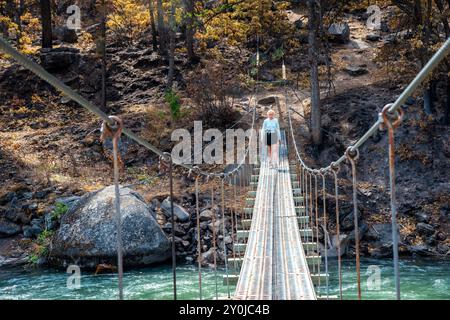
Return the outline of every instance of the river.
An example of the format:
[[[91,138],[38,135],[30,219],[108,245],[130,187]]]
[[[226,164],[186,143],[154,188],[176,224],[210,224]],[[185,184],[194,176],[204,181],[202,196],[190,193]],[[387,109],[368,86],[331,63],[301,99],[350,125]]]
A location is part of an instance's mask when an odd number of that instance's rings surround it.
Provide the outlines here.
[[[63,271],[49,269],[9,270],[0,270],[0,299],[117,299],[117,277],[113,275],[94,275],[90,273],[81,274],[80,288],[68,288],[67,284],[68,274]],[[450,260],[412,259],[401,259],[400,266],[402,299],[450,299]],[[124,273],[124,294],[126,299],[173,299],[172,273],[170,264],[149,268],[129,271]],[[363,299],[391,299],[395,298],[392,261],[388,260],[361,259],[361,283]],[[182,265],[177,267],[177,287],[179,299],[199,299],[198,271],[194,265]],[[345,259],[343,263],[343,299],[356,299],[356,278],[354,261]],[[213,299],[216,294],[216,279],[213,269],[202,269],[203,299]],[[329,295],[337,295],[339,291],[336,260],[329,260],[329,267],[330,278],[329,283]],[[226,297],[228,293],[228,287],[222,284],[222,276],[227,273],[221,268],[217,273],[218,293],[219,297]],[[323,283],[320,290],[322,294],[326,294],[326,288]],[[234,287],[230,286],[230,292],[233,293]]]

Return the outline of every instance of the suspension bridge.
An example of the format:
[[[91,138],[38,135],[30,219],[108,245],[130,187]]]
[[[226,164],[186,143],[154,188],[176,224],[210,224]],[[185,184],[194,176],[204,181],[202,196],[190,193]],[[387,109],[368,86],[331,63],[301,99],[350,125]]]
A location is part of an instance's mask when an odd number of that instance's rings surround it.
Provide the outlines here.
[[[305,163],[295,140],[290,107],[286,104],[288,126],[283,128],[279,165],[276,169],[269,167],[264,150],[260,150],[260,166],[252,166],[249,173],[246,163],[249,147],[243,160],[230,172],[208,172],[192,166],[174,162],[169,153],[165,153],[121,125],[120,118],[109,116],[45,70],[40,66],[18,52],[0,36],[0,48],[20,64],[53,86],[74,101],[102,119],[113,133],[114,159],[114,179],[116,187],[115,203],[118,234],[117,242],[119,298],[123,298],[123,284],[121,224],[118,159],[118,139],[122,133],[158,155],[170,178],[170,193],[173,200],[172,165],[182,166],[194,176],[197,195],[199,178],[219,179],[221,183],[221,202],[222,236],[226,235],[225,222],[225,184],[236,186],[236,176],[249,176],[250,184],[244,208],[235,208],[231,212],[231,231],[233,250],[229,253],[223,240],[226,274],[223,280],[228,289],[228,298],[239,300],[267,299],[282,300],[314,300],[320,298],[342,298],[341,262],[339,257],[338,266],[340,293],[339,297],[331,297],[328,292],[327,226],[326,189],[325,180],[329,175],[333,178],[335,186],[334,192],[336,204],[336,233],[339,239],[339,221],[338,182],[339,167],[345,160],[350,163],[352,176],[356,259],[356,277],[359,300],[362,296],[360,281],[356,166],[359,153],[358,148],[363,144],[378,130],[388,130],[388,149],[393,240],[393,261],[395,274],[396,298],[400,300],[400,279],[398,263],[398,249],[395,189],[394,134],[403,117],[402,105],[450,52],[450,38],[440,48],[393,104],[385,106],[373,126],[356,142],[348,147],[344,155],[323,168],[312,169]],[[199,296],[202,300],[201,232],[199,226],[199,204],[196,196],[197,223],[199,286]],[[174,240],[172,243],[172,258],[174,277],[174,297],[176,300],[176,261]],[[324,228],[324,249],[319,243],[319,227]],[[253,108],[252,129],[255,125],[256,103]],[[213,230],[213,244],[216,249],[217,230]],[[325,283],[326,295],[319,292],[321,283]],[[320,193],[323,203],[320,213],[318,207]],[[230,292],[230,284],[236,284],[235,293]],[[174,225],[173,204],[172,200],[172,225]],[[215,255],[214,266],[217,272],[217,263]],[[286,83],[285,72],[282,79]],[[172,227],[172,240],[175,235]],[[339,246],[336,247],[340,258]],[[236,204],[236,188],[234,194]]]

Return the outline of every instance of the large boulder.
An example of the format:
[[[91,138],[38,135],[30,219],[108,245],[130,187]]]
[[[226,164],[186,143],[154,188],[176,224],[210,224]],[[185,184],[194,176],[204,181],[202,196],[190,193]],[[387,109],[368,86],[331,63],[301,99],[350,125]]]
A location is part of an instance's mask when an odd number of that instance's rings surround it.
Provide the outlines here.
[[[11,222],[5,221],[0,221],[0,238],[9,237],[13,236],[19,233],[20,233],[21,229],[17,224]]]
[[[52,242],[49,263],[56,266],[64,266],[74,263],[83,267],[93,268],[102,263],[116,265],[117,253],[117,231],[114,201],[115,197],[114,186],[110,186],[101,190],[84,195],[61,219],[59,228]],[[170,243],[155,219],[149,207],[140,195],[128,188],[120,187],[120,193],[124,266],[142,266],[166,260],[170,255]]]
[[[51,48],[53,49],[45,48],[41,49],[40,55],[40,59],[42,67],[47,70],[53,72],[64,71],[68,69],[74,68],[78,68],[80,57],[79,50],[75,48],[63,47],[56,48]]]
[[[350,28],[348,24],[346,23],[332,23],[328,30],[328,36],[331,42],[339,43],[344,44],[348,43],[350,40]]]
[[[58,27],[54,28],[53,33],[53,38],[65,43],[71,43],[69,44],[77,43],[78,39],[78,37],[76,31],[71,29],[67,28],[67,26],[62,26],[64,27]]]
[[[435,230],[433,226],[429,224],[421,222],[420,222],[416,225],[416,229],[419,234],[424,235],[428,235],[426,236],[433,235],[435,232]]]
[[[182,222],[186,222],[189,220],[190,216],[188,212],[182,207],[174,203],[174,214],[178,219],[178,221]],[[170,197],[167,197],[161,204],[161,208],[164,214],[167,218],[171,218],[171,206]]]

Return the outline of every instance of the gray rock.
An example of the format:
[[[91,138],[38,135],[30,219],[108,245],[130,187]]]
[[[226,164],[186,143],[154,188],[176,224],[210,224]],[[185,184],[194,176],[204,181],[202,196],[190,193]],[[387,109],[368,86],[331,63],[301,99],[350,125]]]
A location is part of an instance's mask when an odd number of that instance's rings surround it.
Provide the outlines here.
[[[365,223],[360,221],[359,224],[358,230],[359,240],[361,240],[364,236],[368,230],[368,225]],[[350,242],[354,242],[355,240],[355,232],[353,229],[348,236],[348,241]]]
[[[424,244],[419,244],[417,245],[409,246],[408,248],[411,253],[421,255],[429,255],[429,249],[428,245]]]
[[[30,226],[25,226],[23,229],[23,234],[25,238],[37,238],[39,234],[43,231],[43,227],[39,225],[35,224],[34,224]]]
[[[263,98],[259,100],[258,99],[258,104],[263,105],[272,105],[276,103],[276,97],[272,96],[268,96],[268,97]]]
[[[419,212],[418,214],[417,212],[415,216],[418,222],[422,222],[427,223],[429,220],[430,219],[428,215],[424,213]]]
[[[52,241],[52,248],[49,258],[49,263],[56,266],[65,266],[74,262],[83,267],[94,268],[99,263],[115,264],[117,259],[116,240],[117,230],[114,203],[114,186],[110,186],[100,190],[85,195],[61,218],[60,227]],[[134,266],[147,265],[166,260],[170,255],[170,242],[154,218],[148,206],[139,194],[128,188],[121,188],[120,192],[122,224],[122,231],[124,262],[124,266]]]
[[[78,37],[75,30],[70,29],[65,26],[63,27],[55,27],[53,31],[53,35],[54,37],[62,42],[69,43],[75,43],[78,41]]]
[[[202,253],[202,262],[207,263],[213,263],[214,261],[214,248],[212,247],[207,251]]]
[[[233,241],[231,237],[232,236],[226,236],[224,239],[225,243],[227,244],[231,244]]]
[[[80,57],[79,50],[74,48],[60,47],[59,48],[47,49],[41,49],[40,55],[40,59],[42,67],[50,71],[63,71],[71,67],[78,67]]]
[[[381,36],[377,34],[369,34],[366,36],[366,40],[374,42],[379,41],[381,40]]]
[[[21,229],[17,224],[10,222],[4,221],[0,221],[0,238],[10,237],[20,233]]]
[[[5,257],[0,255],[0,268],[12,268],[22,266],[28,263],[29,262],[28,257],[27,255],[23,254],[23,255],[12,257]]]
[[[55,200],[55,203],[60,203],[64,204],[69,208],[67,209],[71,209],[81,198],[80,196],[71,196],[69,197],[62,197]]]
[[[180,222],[185,222],[189,220],[190,216],[188,212],[182,207],[174,203],[174,213]],[[161,208],[165,216],[169,218],[171,215],[171,208],[170,197],[167,197],[161,204]]]
[[[52,212],[48,212],[44,217],[44,224],[46,229],[49,230],[54,230],[58,223],[52,216]]]
[[[426,235],[430,235],[434,234],[435,230],[434,227],[428,224],[421,222],[416,225],[416,229],[419,234]]]
[[[341,43],[344,44],[349,42],[350,40],[350,29],[348,24],[346,23],[332,23],[328,30],[328,34],[330,41],[337,43]]]
[[[302,19],[297,19],[294,23],[296,29],[302,29],[303,27],[303,23]]]
[[[48,189],[41,190],[36,192],[35,194],[35,198],[38,199],[42,199],[46,197],[51,191],[51,188],[46,188]]]
[[[349,75],[354,76],[360,76],[368,73],[368,71],[366,68],[359,66],[348,66],[344,68],[344,71],[348,73]]]
[[[393,246],[392,243],[385,243],[373,249],[370,253],[371,257],[376,258],[385,258],[392,257],[393,250]]]
[[[260,70],[259,77],[261,81],[266,81],[270,82],[271,81],[275,81],[276,78],[275,77],[273,74],[273,73],[266,69]]]
[[[200,214],[200,221],[207,221],[211,220],[214,214],[213,211],[209,210],[203,210]]]
[[[440,241],[445,241],[447,239],[447,235],[443,232],[438,232],[436,236],[436,239]]]
[[[0,205],[4,205],[10,202],[15,198],[17,198],[17,196],[16,192],[9,192],[0,197]]]
[[[443,254],[444,254],[444,255],[448,253],[449,249],[450,249],[448,245],[444,244],[442,244],[442,243],[438,245],[437,248],[438,253]]]

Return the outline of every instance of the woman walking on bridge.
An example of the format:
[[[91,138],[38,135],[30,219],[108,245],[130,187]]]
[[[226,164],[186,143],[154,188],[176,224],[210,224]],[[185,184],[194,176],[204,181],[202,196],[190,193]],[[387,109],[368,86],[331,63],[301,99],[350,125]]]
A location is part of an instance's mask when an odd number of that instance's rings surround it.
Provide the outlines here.
[[[271,109],[267,113],[267,117],[264,121],[262,131],[263,129],[263,137],[267,146],[267,155],[269,163],[270,169],[278,165],[278,142],[281,142],[281,137],[279,124],[278,119],[274,117],[275,111]]]

